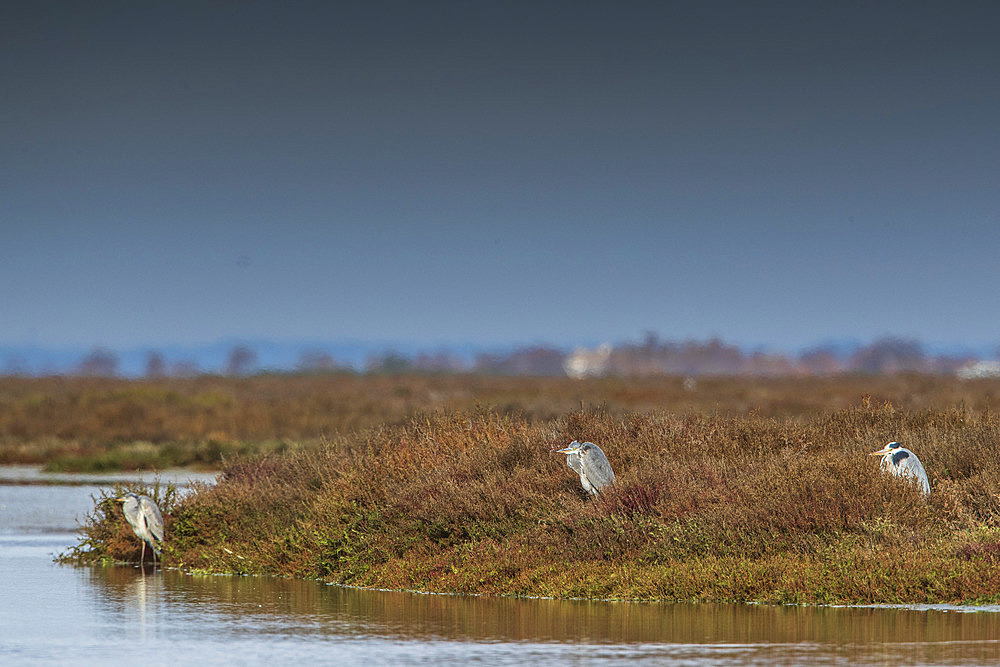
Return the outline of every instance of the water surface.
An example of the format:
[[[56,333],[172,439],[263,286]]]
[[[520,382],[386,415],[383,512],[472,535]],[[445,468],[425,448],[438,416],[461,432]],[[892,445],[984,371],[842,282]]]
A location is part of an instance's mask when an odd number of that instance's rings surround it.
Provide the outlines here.
[[[583,663],[717,664],[995,664],[1000,661],[1000,615],[995,608],[874,608],[628,603],[463,597],[346,589],[317,582],[264,577],[206,576],[131,567],[75,567],[53,564],[52,557],[75,541],[76,516],[92,507],[93,485],[45,486],[0,484],[0,664],[130,661],[158,664],[195,662],[199,664],[293,662],[401,664],[455,662],[502,664],[529,662]]]

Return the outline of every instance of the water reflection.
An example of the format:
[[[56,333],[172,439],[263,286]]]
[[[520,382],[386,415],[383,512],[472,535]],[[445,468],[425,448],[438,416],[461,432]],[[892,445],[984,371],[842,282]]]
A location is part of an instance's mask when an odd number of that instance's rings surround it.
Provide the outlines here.
[[[101,612],[108,615],[110,621],[128,629],[128,634],[141,644],[156,635],[157,629],[165,626],[160,621],[165,607],[163,577],[161,572],[146,567],[146,571],[138,568],[115,567],[101,569],[118,573],[115,577],[115,585],[106,587],[107,595],[97,597],[96,602]]]
[[[106,567],[87,570],[95,594],[112,610],[121,609],[122,621],[138,624],[143,637],[163,626],[162,608],[169,605],[172,624],[183,623],[187,627],[209,617],[213,631],[235,637],[248,634],[429,642],[563,643],[594,647],[596,654],[686,655],[745,661],[845,660],[888,664],[947,663],[952,664],[991,663],[1000,656],[1000,618],[997,614],[862,608],[792,607],[733,605],[616,603],[459,597],[348,589],[309,581],[269,578],[189,575],[170,570],[149,574],[132,567]]]

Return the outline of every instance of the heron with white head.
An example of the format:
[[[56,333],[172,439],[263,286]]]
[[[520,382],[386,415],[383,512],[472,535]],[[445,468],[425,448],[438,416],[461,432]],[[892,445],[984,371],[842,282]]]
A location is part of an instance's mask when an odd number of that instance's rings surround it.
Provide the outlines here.
[[[893,441],[888,443],[880,450],[871,453],[870,456],[882,456],[881,469],[889,471],[893,476],[915,479],[921,492],[925,495],[929,494],[930,490],[929,480],[922,464],[914,453],[897,442]]]
[[[567,454],[567,466],[579,474],[582,486],[590,495],[596,495],[604,488],[614,483],[615,476],[609,461],[601,448],[595,444],[590,442],[580,443],[575,440],[566,448],[557,452]]]
[[[142,542],[142,550],[140,564],[143,564],[146,545],[148,544],[153,553],[153,560],[155,564],[157,554],[161,553],[160,545],[164,539],[164,525],[161,513],[155,502],[147,496],[130,492],[114,500],[123,503],[123,512],[134,533]]]

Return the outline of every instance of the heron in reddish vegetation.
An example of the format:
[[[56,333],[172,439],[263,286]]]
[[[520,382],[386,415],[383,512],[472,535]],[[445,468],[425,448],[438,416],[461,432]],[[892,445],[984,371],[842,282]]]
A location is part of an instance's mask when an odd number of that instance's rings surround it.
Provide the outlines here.
[[[596,495],[604,488],[614,483],[615,476],[611,466],[603,450],[592,442],[580,443],[574,440],[567,448],[559,450],[557,452],[567,454],[567,466],[579,474],[582,486],[590,495]]]
[[[142,542],[142,552],[139,564],[143,564],[146,545],[148,544],[153,553],[154,565],[158,554],[162,551],[158,545],[164,541],[164,524],[160,510],[153,500],[147,496],[130,492],[114,500],[123,503],[123,512],[134,533]]]
[[[930,490],[929,480],[922,464],[914,453],[897,442],[890,442],[881,449],[869,455],[882,457],[881,465],[882,469],[889,471],[895,476],[915,479],[920,490],[925,495],[929,494]]]

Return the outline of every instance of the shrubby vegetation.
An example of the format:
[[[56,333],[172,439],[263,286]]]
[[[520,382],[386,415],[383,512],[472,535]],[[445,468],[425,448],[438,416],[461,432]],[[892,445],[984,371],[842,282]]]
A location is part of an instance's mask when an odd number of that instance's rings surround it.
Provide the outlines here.
[[[217,483],[164,507],[167,526],[165,564],[194,570],[312,577],[350,585],[501,595],[778,602],[999,602],[1000,591],[1000,420],[989,409],[958,405],[949,409],[902,408],[865,398],[851,407],[791,416],[767,416],[754,412],[571,410],[553,418],[494,409],[446,410],[411,417],[402,423],[335,435],[317,445],[230,462]],[[83,531],[82,546],[66,558],[81,561],[137,559],[140,547],[122,518],[102,502]],[[617,484],[601,497],[589,499],[557,450],[573,439],[599,442],[617,470]],[[911,446],[924,461],[933,491],[926,501],[910,483],[885,475],[867,454],[893,438]],[[911,404],[919,401],[919,378],[907,385]]]
[[[240,377],[209,376],[136,380],[105,378],[0,378],[0,463],[37,463],[54,470],[81,471],[128,469],[152,470],[188,464],[214,470],[238,456],[312,447],[328,439],[382,425],[402,425],[415,413],[427,411],[468,411],[484,405],[503,415],[516,415],[530,424],[544,424],[581,408],[601,407],[610,415],[663,411],[677,415],[754,413],[761,416],[804,418],[853,405],[866,393],[877,403],[888,401],[900,408],[913,410],[960,405],[979,411],[1000,404],[1000,381],[912,375],[878,376],[844,375],[827,378],[690,378],[664,377],[567,379],[558,377],[534,378],[454,374],[364,375],[329,373]]]

